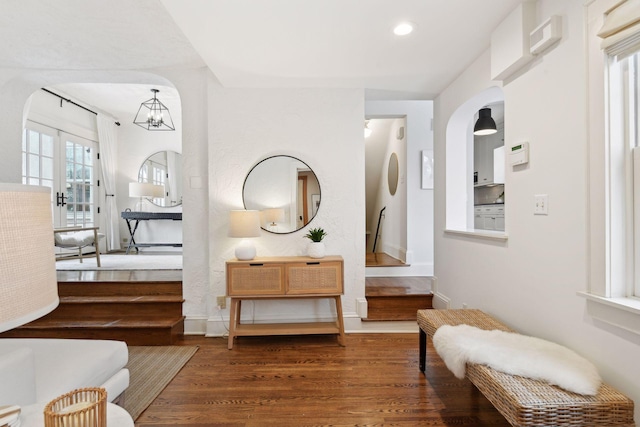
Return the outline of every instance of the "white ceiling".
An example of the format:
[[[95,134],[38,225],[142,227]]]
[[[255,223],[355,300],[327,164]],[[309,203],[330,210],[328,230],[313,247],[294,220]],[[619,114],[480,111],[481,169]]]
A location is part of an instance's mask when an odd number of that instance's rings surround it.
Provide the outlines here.
[[[141,70],[165,67],[198,67],[206,64],[224,87],[337,87],[366,89],[367,99],[433,99],[489,46],[491,31],[521,0],[147,0],[0,0],[0,68],[11,69],[94,70]],[[77,88],[66,84],[64,90],[78,100],[106,111],[121,105],[137,104],[150,97],[146,86],[139,92],[126,85],[101,86],[94,91],[88,86]],[[392,35],[392,26],[403,19],[417,24],[415,32],[403,38]]]

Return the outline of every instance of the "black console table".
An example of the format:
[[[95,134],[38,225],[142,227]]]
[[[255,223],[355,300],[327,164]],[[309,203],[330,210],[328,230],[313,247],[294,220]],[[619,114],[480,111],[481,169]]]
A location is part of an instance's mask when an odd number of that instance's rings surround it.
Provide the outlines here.
[[[125,211],[121,213],[121,217],[126,220],[127,226],[130,234],[130,238],[126,253],[128,254],[132,248],[135,248],[137,252],[139,247],[171,246],[172,247],[182,247],[182,243],[136,243],[134,236],[140,222],[140,221],[159,220],[165,220],[182,221],[182,212],[147,212]]]

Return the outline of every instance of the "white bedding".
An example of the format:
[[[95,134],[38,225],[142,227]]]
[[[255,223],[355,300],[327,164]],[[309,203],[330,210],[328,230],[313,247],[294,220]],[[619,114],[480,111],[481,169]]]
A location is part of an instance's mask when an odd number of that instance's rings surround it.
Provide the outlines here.
[[[600,386],[601,379],[594,365],[568,348],[542,339],[496,330],[489,331],[466,325],[445,325],[438,328],[433,338],[435,349],[450,370],[460,379],[464,378],[467,363],[483,364],[501,372],[546,381],[569,391],[586,395],[596,395]]]

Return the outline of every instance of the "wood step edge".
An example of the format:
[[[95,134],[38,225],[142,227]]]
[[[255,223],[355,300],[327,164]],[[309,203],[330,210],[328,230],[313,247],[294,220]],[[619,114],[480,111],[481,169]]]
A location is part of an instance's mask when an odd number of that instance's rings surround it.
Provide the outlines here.
[[[39,322],[35,321],[21,326],[15,329],[17,331],[21,330],[56,329],[108,329],[163,328],[171,328],[184,321],[185,316],[180,317],[149,319],[99,319],[79,320],[73,319],[67,320],[63,319],[49,320]]]
[[[182,285],[184,280],[140,280],[136,279],[135,281],[119,280],[89,280],[85,279],[71,280],[62,280],[58,279],[57,282],[60,285],[85,285],[89,286],[100,285],[125,285],[129,286],[144,285]]]
[[[185,299],[181,296],[175,295],[144,295],[136,296],[130,295],[132,296],[60,296],[59,299],[61,304],[87,304],[96,303],[107,304],[111,303],[116,304],[131,303],[129,304],[160,303],[184,303]]]

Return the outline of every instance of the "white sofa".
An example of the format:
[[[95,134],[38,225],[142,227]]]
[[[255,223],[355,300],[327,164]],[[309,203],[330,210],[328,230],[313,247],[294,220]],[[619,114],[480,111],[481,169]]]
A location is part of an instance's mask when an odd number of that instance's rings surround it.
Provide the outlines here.
[[[21,427],[44,426],[42,411],[47,403],[59,396],[75,389],[89,387],[102,387],[106,389],[108,402],[112,402],[121,395],[129,385],[129,371],[125,367],[128,361],[128,349],[125,342],[102,340],[18,338],[14,339],[0,339],[0,405],[18,405],[22,408]],[[108,425],[133,426],[133,422],[125,411],[110,403],[108,407]],[[118,424],[114,423],[115,417],[119,419]]]

